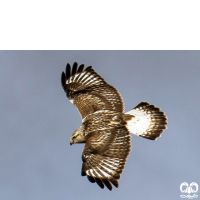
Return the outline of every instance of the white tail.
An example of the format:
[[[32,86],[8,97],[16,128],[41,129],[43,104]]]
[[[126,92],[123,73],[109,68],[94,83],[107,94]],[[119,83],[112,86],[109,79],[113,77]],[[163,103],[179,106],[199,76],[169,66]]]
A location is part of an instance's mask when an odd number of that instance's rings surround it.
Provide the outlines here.
[[[167,122],[167,118],[164,112],[161,112],[159,108],[157,108],[153,105],[151,105],[147,102],[142,102],[139,104],[134,108],[125,114],[125,115],[129,116],[128,120],[126,122],[126,126],[129,131],[129,132],[142,137],[153,140],[156,140],[157,137],[160,137],[161,134],[166,127]]]

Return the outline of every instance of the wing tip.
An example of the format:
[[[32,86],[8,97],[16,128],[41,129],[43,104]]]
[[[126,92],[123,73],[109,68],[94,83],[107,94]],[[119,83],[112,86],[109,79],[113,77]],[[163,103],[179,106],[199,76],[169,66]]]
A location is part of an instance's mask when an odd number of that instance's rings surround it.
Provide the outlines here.
[[[66,68],[64,73],[66,77],[66,81],[67,80],[74,75],[78,73],[82,73],[80,72],[84,71],[84,64],[81,64],[78,68],[78,63],[76,62],[74,62],[72,68],[71,66],[68,62],[66,65]],[[90,66],[86,68],[85,71],[86,71],[86,69],[88,70],[92,68],[92,66]]]
[[[109,179],[104,179],[93,177],[87,175],[88,180],[92,183],[95,183],[96,182],[99,187],[103,189],[104,189],[104,183],[106,187],[107,187],[111,192],[113,188],[112,185],[114,185],[117,189],[119,186],[119,185],[118,181],[114,178],[112,178],[108,180]]]
[[[63,88],[63,90],[66,84],[66,79],[64,71],[63,71],[61,75],[61,84]]]
[[[68,63],[67,62],[65,73],[66,76],[66,80],[68,80],[71,75],[71,65]]]
[[[75,75],[77,72],[78,63],[76,62],[74,62],[72,69],[72,71],[71,76]]]

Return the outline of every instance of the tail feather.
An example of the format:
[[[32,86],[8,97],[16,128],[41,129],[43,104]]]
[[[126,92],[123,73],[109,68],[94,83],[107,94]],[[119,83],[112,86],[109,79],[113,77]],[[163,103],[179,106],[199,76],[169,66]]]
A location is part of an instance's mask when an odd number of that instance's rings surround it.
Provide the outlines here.
[[[164,129],[166,129],[167,119],[165,113],[160,111],[160,108],[155,107],[155,105],[151,105],[147,102],[142,102],[139,104],[134,108],[125,114],[130,117],[126,119],[128,119],[126,122],[126,126],[130,132],[136,135],[152,140],[156,140],[160,136]]]

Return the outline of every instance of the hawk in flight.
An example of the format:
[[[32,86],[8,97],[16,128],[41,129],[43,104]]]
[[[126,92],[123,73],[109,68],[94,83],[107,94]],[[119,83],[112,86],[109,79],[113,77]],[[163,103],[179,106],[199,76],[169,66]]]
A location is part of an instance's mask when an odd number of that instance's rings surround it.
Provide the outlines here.
[[[160,111],[160,109],[146,102],[142,102],[128,112],[124,113],[124,108],[123,101],[117,89],[110,85],[98,74],[90,66],[84,69],[84,65],[83,64],[78,67],[76,61],[71,69],[70,63],[66,65],[66,72],[62,72],[61,79],[62,86],[68,98],[72,104],[76,106],[82,118],[82,125],[74,131],[70,139],[70,144],[79,143],[86,143],[82,153],[82,176],[87,176],[88,180],[93,183],[95,182],[102,188],[104,188],[104,184],[109,190],[112,190],[112,185],[118,188],[118,181],[123,170],[128,156],[131,150],[131,138],[130,133],[152,140],[156,140],[161,134],[166,127],[167,122],[167,118],[164,113]]]

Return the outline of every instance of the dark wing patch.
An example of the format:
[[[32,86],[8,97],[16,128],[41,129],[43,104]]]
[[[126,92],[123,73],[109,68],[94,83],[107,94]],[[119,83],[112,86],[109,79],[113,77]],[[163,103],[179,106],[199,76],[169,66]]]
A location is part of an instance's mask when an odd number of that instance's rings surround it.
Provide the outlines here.
[[[94,134],[88,135],[88,139],[84,148],[82,156],[83,163],[82,168],[82,176],[87,176],[89,181],[93,183],[96,182],[103,189],[105,184],[109,190],[112,190],[112,183],[116,187],[118,187],[118,181],[123,170],[128,156],[130,152],[131,148],[131,142],[130,144],[131,139],[129,133],[125,127],[116,128],[104,130],[105,138],[100,136],[103,135],[103,131],[97,132]],[[102,138],[103,142],[99,143],[98,138]],[[107,134],[107,139],[106,137]]]
[[[72,73],[72,77],[75,73],[76,75],[78,64],[76,62],[73,64]]]
[[[104,79],[92,69],[92,66],[87,67],[84,71],[84,66],[83,64],[78,67],[78,64],[75,62],[72,69],[69,63],[67,64],[65,72],[62,72],[61,78],[61,82],[62,86],[66,93],[70,101],[76,106],[79,111],[81,115],[82,119],[88,115],[97,111],[102,110],[109,110],[119,112],[124,112],[123,101],[117,89],[110,85],[106,83]]]
[[[65,75],[66,73],[66,79],[70,79],[69,78],[71,75],[71,67],[69,63],[67,63],[65,73],[66,71]]]
[[[84,68],[84,64],[81,64],[79,67],[77,72],[79,73],[82,72]]]

